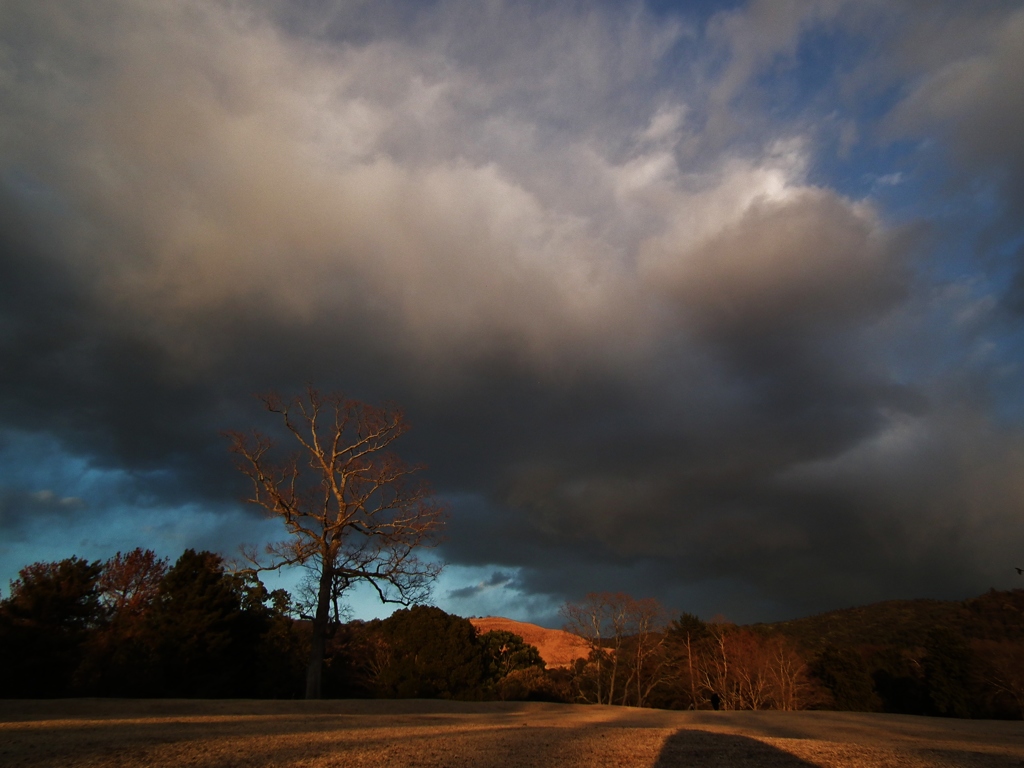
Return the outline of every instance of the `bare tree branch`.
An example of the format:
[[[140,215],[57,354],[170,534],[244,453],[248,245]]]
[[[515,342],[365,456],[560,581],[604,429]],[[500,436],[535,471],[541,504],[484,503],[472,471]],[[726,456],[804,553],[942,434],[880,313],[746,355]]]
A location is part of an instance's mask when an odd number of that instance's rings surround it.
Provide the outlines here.
[[[312,649],[307,674],[307,699],[320,697],[323,650],[331,619],[339,620],[343,593],[356,582],[369,582],[383,602],[407,605],[425,598],[442,565],[417,558],[414,552],[437,545],[446,516],[443,506],[436,501],[429,486],[415,476],[424,468],[406,463],[389,449],[409,428],[402,411],[391,405],[375,406],[346,398],[339,393],[322,394],[310,385],[302,396],[287,400],[273,392],[259,397],[267,411],[280,417],[286,431],[297,441],[300,451],[283,459],[273,459],[275,442],[261,433],[226,432],[237,467],[252,483],[252,494],[245,499],[281,519],[290,538],[267,546],[262,556],[252,547],[242,549],[250,573],[301,564],[315,576]]]

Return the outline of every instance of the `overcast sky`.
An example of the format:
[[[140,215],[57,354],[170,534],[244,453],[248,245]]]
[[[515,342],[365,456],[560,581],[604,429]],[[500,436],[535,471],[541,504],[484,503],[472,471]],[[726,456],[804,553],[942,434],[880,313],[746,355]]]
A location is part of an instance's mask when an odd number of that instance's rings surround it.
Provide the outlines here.
[[[238,502],[245,489],[219,430],[271,426],[252,393],[314,384],[365,400],[403,404],[414,427],[399,447],[408,458],[430,464],[429,479],[452,510],[435,603],[461,615],[501,614],[558,626],[557,605],[599,589],[656,597],[671,609],[745,622],[786,618],[888,598],[965,598],[990,588],[1024,587],[1013,568],[1024,561],[1024,2],[915,0],[754,0],[750,2],[571,2],[296,0],[11,0],[0,5],[0,584],[30,562],[148,547],[174,559],[187,546],[235,554],[240,544],[278,536],[278,528]],[[356,599],[357,616],[378,610]]]

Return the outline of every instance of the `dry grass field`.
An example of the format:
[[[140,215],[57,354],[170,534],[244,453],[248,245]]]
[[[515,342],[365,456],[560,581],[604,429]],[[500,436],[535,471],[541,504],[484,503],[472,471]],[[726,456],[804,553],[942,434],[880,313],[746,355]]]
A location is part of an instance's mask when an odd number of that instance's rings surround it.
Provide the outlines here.
[[[715,712],[673,712],[572,705],[417,701],[338,701],[316,702],[68,700],[60,701],[0,701],[0,766],[195,766],[205,768],[237,766],[324,768],[331,766],[645,766],[779,766],[879,766],[1024,766],[1024,724],[1017,722],[964,721],[853,713]]]

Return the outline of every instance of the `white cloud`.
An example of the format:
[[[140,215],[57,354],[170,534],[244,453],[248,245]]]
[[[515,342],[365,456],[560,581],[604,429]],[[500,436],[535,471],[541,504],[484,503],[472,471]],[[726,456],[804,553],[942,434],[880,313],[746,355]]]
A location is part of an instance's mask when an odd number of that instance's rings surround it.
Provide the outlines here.
[[[698,174],[681,167],[671,147],[683,134],[684,106],[661,103],[640,126],[623,128],[637,138],[636,152],[621,160],[584,130],[559,142],[531,140],[549,131],[543,100],[511,112],[492,95],[510,87],[507,72],[530,66],[524,52],[501,71],[461,66],[434,41],[424,48],[389,40],[334,47],[284,36],[264,22],[214,4],[194,14],[123,2],[114,17],[84,12],[75,49],[79,56],[99,54],[106,65],[84,77],[73,69],[74,57],[57,50],[31,49],[39,67],[54,73],[77,97],[60,108],[65,120],[78,123],[79,136],[55,146],[46,172],[75,210],[92,210],[83,226],[108,221],[73,266],[103,275],[100,291],[157,332],[174,338],[183,318],[232,300],[248,301],[302,324],[326,316],[343,325],[372,302],[388,317],[380,331],[401,353],[456,360],[496,339],[511,340],[543,368],[567,345],[617,352],[623,335],[642,345],[660,331],[648,307],[650,281],[662,282],[666,259],[685,264],[706,253],[721,233],[740,227],[751,207],[776,202],[799,208],[816,197],[802,182],[808,158],[803,138],[772,142],[754,159],[729,154]],[[665,46],[658,37],[610,39],[595,20],[592,33],[571,44],[595,57],[620,56],[623,77]],[[13,88],[23,119],[42,119],[56,108],[33,76]],[[573,57],[551,58],[550,78],[575,78]],[[808,208],[812,215],[857,216],[852,205],[836,199],[831,210]],[[475,159],[474,142],[486,143],[488,161]],[[558,27],[546,30],[544,46],[562,38]],[[588,90],[607,88],[608,79],[574,86]],[[45,16],[50,24],[70,22],[58,11]],[[689,280],[684,268],[670,282]],[[628,267],[638,257],[639,274]]]

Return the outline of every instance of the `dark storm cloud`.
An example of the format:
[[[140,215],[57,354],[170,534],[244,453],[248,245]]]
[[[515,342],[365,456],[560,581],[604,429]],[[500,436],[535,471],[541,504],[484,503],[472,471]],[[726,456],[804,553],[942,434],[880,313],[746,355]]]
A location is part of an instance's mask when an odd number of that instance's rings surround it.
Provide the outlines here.
[[[658,595],[673,607],[754,619],[898,595],[963,594],[990,586],[1024,533],[1015,522],[1023,448],[1019,428],[1000,421],[986,378],[1004,362],[988,346],[985,289],[932,284],[931,243],[916,225],[894,224],[878,202],[853,199],[809,178],[826,142],[808,124],[835,120],[808,94],[805,113],[786,120],[757,104],[767,69],[795,67],[802,39],[823,25],[862,30],[868,16],[913,29],[912,15],[841,3],[749,4],[707,22],[653,16],[644,9],[565,4],[540,12],[515,4],[306,4],[265,4],[259,12],[217,3],[162,6],[127,1],[43,7],[20,2],[0,10],[4,57],[0,58],[0,258],[7,279],[0,295],[0,413],[5,427],[53,435],[67,454],[130,478],[118,486],[124,503],[232,518],[241,490],[218,430],[270,426],[250,394],[275,388],[293,392],[305,383],[405,405],[414,428],[404,444],[453,507],[445,558],[492,574],[446,594],[473,602],[502,591],[559,601],[597,588]],[[1020,147],[990,103],[995,86],[974,91],[925,57],[900,61],[904,90],[886,124],[946,142],[968,166],[1007,159],[1011,179]],[[987,84],[1015,83],[1017,14],[991,11],[958,57],[978,64]],[[855,104],[865,63],[852,61],[825,91],[844,89]],[[3,511],[42,491],[7,473]],[[969,126],[972,119],[993,127],[983,142]],[[4,511],[0,527],[21,531],[16,518]],[[968,260],[981,283],[985,264]]]
[[[511,583],[513,579],[509,574],[499,571],[495,571],[488,578],[481,581],[476,584],[461,588],[450,590],[448,593],[448,598],[461,599],[476,597],[487,593],[488,591],[497,587],[503,587]]]
[[[43,525],[65,524],[66,520],[81,510],[83,501],[76,497],[62,497],[49,490],[43,490],[29,493],[4,490],[0,495],[0,527],[7,537],[23,537],[29,534],[34,526]]]
[[[210,412],[207,394],[176,379],[172,360],[166,351],[103,307],[102,292],[87,281],[80,281],[53,255],[57,245],[45,236],[34,243],[25,226],[32,223],[45,232],[45,226],[16,200],[6,197],[0,219],[0,268],[5,276],[5,299],[0,311],[3,392],[0,406],[5,426],[60,435],[70,449],[90,456],[99,465],[145,470],[172,470],[180,457],[189,456],[184,465],[192,465],[205,450]],[[191,496],[195,491],[174,490],[177,480],[161,491],[161,496]]]

